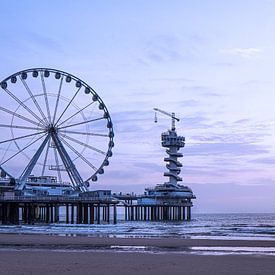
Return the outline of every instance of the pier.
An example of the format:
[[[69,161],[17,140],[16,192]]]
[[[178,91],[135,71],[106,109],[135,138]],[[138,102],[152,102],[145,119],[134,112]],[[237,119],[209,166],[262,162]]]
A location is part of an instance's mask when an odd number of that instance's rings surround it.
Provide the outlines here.
[[[128,221],[190,221],[191,219],[191,206],[185,206],[173,205],[169,206],[157,205],[154,206],[150,205],[132,205],[130,206],[125,206],[125,220]]]
[[[8,197],[0,196],[0,222],[3,224],[24,224],[47,223],[45,224],[63,222],[67,224],[91,224],[110,223],[117,224],[117,201],[107,198],[101,199],[76,197],[76,198],[62,196],[50,197],[34,197],[14,196]],[[63,208],[65,212],[65,218],[61,221],[60,214],[60,209]]]
[[[191,199],[183,199],[181,196],[177,198],[169,196],[154,197],[155,203],[153,204],[148,200],[152,200],[152,196],[148,195],[136,195],[122,194],[118,195],[114,194],[114,196],[122,202],[124,209],[124,220],[127,221],[191,221],[191,208],[193,205]],[[147,198],[148,204],[144,203]]]
[[[55,223],[78,224],[94,224],[111,223],[116,224],[118,221],[118,208],[123,208],[121,219],[125,221],[191,221],[191,212],[192,202],[190,198],[184,201],[167,204],[139,204],[140,199],[145,198],[145,195],[128,195],[124,194],[118,195],[115,194],[109,197],[102,198],[88,197],[50,196],[41,197],[19,196],[12,196],[11,191],[9,196],[2,194],[0,197],[0,224],[46,224]],[[167,197],[165,201],[170,201]],[[62,218],[60,214],[62,208]]]
[[[9,102],[8,106],[0,106],[0,111],[5,114],[0,125],[1,130],[0,183],[0,224],[64,223],[69,224],[86,224],[117,223],[117,207],[121,208],[125,221],[187,221],[191,220],[192,199],[196,198],[189,186],[178,184],[184,180],[180,176],[182,163],[178,160],[184,156],[179,150],[185,146],[185,137],[177,134],[176,124],[180,119],[174,114],[155,108],[155,122],[157,122],[157,112],[167,116],[171,119],[171,128],[161,134],[161,144],[166,150],[164,161],[166,165],[166,169],[163,175],[167,178],[165,182],[146,189],[143,195],[125,194],[112,194],[110,190],[92,190],[92,185],[110,164],[109,159],[113,156],[114,138],[114,130],[109,111],[100,96],[86,83],[72,74],[59,70],[47,68],[33,68],[14,73],[0,82],[1,98],[1,104]],[[41,91],[37,87],[43,87],[43,97]],[[93,103],[92,117],[90,107]],[[66,89],[61,88],[66,84]]]

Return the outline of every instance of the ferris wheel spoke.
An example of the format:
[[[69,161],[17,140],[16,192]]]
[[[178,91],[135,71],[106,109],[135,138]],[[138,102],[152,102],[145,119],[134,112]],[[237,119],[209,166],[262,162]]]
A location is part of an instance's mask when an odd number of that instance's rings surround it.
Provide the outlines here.
[[[58,94],[57,97],[55,107],[53,118],[53,119],[52,123],[55,124],[55,120],[58,107],[59,103],[60,96],[63,82],[64,76],[62,75],[59,86]]]
[[[47,119],[40,106],[34,96],[32,92],[24,79],[23,80],[21,76],[20,75],[20,79],[24,86],[30,96],[30,97],[38,110],[41,115],[42,116],[44,121],[47,121]]]
[[[27,145],[23,148],[18,151],[13,155],[4,161],[5,162],[0,163],[0,167],[1,166],[9,161],[22,152],[38,141],[46,135],[45,133],[43,136],[38,138],[32,142]]]
[[[56,126],[57,124],[63,116],[64,114],[67,110],[75,98],[79,92],[81,88],[81,85],[76,92],[67,105],[63,111],[54,125]]]
[[[81,159],[94,170],[97,171],[97,168],[85,158],[84,158],[82,154],[81,154],[72,146],[66,141],[62,138],[61,139],[66,146],[72,151]]]
[[[12,98],[21,106],[27,111],[35,118],[39,121],[44,125],[45,125],[45,122],[28,107],[18,98],[14,95],[13,94],[13,93],[6,88],[4,89],[8,95]]]
[[[54,154],[56,165],[57,171],[59,182],[62,182],[61,173],[61,172],[59,168],[60,166],[58,158],[57,150],[58,149],[54,148]]]
[[[51,122],[51,118],[49,105],[47,93],[46,88],[44,77],[42,72],[40,72],[41,79],[43,91],[45,101],[46,105],[47,112],[48,118],[48,120],[46,121]]]
[[[103,151],[92,146],[78,140],[63,134],[61,134],[62,136],[63,137],[76,143],[92,150],[103,155],[105,155],[107,154]]]
[[[10,142],[5,151],[2,155],[2,157],[0,161],[0,163],[5,159],[6,155],[9,150],[12,143],[13,142]]]
[[[63,134],[61,133],[67,134],[65,133],[72,134],[81,135],[94,136],[105,137],[109,137],[109,135],[107,134],[92,133],[90,132],[82,132],[66,130],[62,131],[64,130],[59,130],[60,133]]]
[[[41,127],[41,124],[38,123],[32,120],[21,115],[16,113],[17,112],[13,112],[0,106],[0,110],[7,113],[11,114],[11,115],[19,118],[26,121],[38,126]]]
[[[47,148],[46,149],[44,161],[42,171],[42,176],[44,176],[46,165],[48,156],[49,148],[50,148],[51,136],[48,141]]]
[[[17,140],[27,138],[32,136],[39,135],[45,133],[45,131],[41,131],[43,132],[40,132],[32,134],[21,136],[14,138],[8,140],[2,141],[0,143],[1,144],[8,142]]]
[[[72,127],[77,126],[88,123],[96,121],[103,119],[104,119],[104,117],[100,117],[100,118],[93,119],[84,121],[82,122],[69,125],[58,128],[58,129],[62,129]]]
[[[14,125],[10,124],[12,125],[3,124],[0,124],[0,129],[1,127],[6,128],[12,128],[30,130],[38,130],[38,128],[25,126]],[[41,127],[40,129],[42,129]]]
[[[68,118],[60,123],[57,127],[58,127],[66,122],[77,115],[78,114],[83,111],[88,107],[92,105],[94,102],[94,101],[90,103],[78,111]]]

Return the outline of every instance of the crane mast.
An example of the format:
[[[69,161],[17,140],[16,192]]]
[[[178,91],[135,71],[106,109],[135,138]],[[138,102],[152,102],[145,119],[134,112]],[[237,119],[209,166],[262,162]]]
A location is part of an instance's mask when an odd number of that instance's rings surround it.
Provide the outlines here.
[[[176,117],[174,112],[170,113],[160,109],[156,108],[153,109],[157,112],[159,112],[172,118],[172,122],[171,129],[173,131],[175,131],[176,127],[175,126],[175,121],[180,121],[180,119]],[[157,122],[157,117],[155,112],[155,122]]]

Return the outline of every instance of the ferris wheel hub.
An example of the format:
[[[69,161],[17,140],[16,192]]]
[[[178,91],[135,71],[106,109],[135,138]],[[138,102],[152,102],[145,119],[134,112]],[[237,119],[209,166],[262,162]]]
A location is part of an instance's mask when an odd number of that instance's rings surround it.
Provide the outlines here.
[[[50,124],[49,124],[47,128],[47,132],[50,134],[55,133],[57,133],[57,129],[59,128],[55,127],[52,123]]]

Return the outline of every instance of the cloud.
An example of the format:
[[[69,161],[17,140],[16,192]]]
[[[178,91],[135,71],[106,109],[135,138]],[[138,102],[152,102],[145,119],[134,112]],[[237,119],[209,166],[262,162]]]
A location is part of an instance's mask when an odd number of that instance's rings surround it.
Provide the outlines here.
[[[52,50],[59,52],[62,52],[62,48],[60,44],[54,39],[51,37],[50,37],[36,33],[35,33],[30,32],[25,34],[25,38],[27,38],[27,40],[32,42],[36,47],[42,47],[47,49]]]
[[[238,124],[246,124],[252,121],[249,119],[241,119],[236,121],[233,123]]]
[[[194,135],[190,137],[190,141],[191,139],[193,143],[194,142],[198,141],[199,142],[224,143],[244,143],[249,144],[247,143],[253,144],[256,142],[261,142],[266,135],[267,134],[261,133],[251,133],[247,132],[235,134],[225,132],[220,134],[215,134],[209,133],[205,135]],[[224,128],[227,128],[226,124],[224,124]],[[212,126],[208,127],[211,128],[211,127]]]
[[[217,62],[213,64],[213,66],[222,67],[228,67],[226,68],[234,67],[234,64],[229,62]]]
[[[148,43],[146,49],[146,53],[147,59],[154,62],[158,62],[175,61],[182,59],[182,56],[180,52],[179,47],[180,42],[178,38],[176,36],[172,35],[161,35],[156,37],[149,42]]]
[[[186,86],[182,86],[181,90],[185,92],[185,93],[188,92],[192,93],[192,96],[197,95],[201,96],[202,97],[218,97],[222,96],[222,95],[215,92],[213,90],[211,87],[196,85],[190,86],[192,85],[184,85]]]
[[[263,164],[267,164],[274,165],[275,163],[275,158],[273,157],[267,157],[263,158],[258,158],[248,161],[252,163]]]
[[[259,145],[255,144],[241,143],[216,143],[212,142],[214,143],[204,143],[193,145],[190,146],[186,148],[185,154],[188,155],[197,156],[202,155],[213,156],[221,155],[234,156],[245,156],[261,154],[269,153],[269,150],[266,149],[266,147]]]
[[[233,55],[242,57],[243,58],[249,58],[247,59],[253,58],[258,56],[263,52],[262,50],[258,48],[254,48],[250,47],[251,48],[238,48],[224,49],[220,50],[220,53],[225,54]]]
[[[187,100],[179,101],[178,104],[179,107],[191,107],[198,106],[199,102],[199,101],[191,99],[189,100]]]
[[[187,83],[194,82],[194,80],[192,79],[190,79],[182,77],[160,77],[158,78],[152,78],[149,80],[156,81],[172,82],[180,83],[183,82],[189,82]]]
[[[144,57],[139,59],[139,63],[142,59],[142,63],[149,64],[145,61],[156,63],[171,62],[188,61],[194,58],[196,54],[198,46],[202,44],[203,39],[196,35],[190,35],[186,34],[181,37],[177,35],[169,33],[170,34],[163,34],[152,37],[145,43],[144,52]]]

